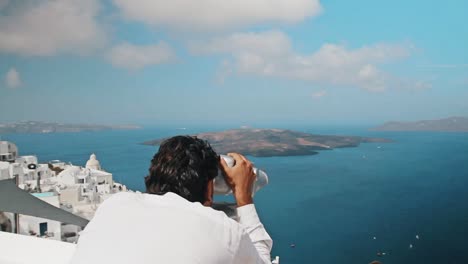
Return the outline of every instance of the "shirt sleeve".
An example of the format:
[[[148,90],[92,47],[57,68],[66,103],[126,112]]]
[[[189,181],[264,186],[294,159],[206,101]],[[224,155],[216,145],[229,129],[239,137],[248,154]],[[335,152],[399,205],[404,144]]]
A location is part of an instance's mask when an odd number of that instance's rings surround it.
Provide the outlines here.
[[[273,241],[265,229],[259,218],[254,205],[250,204],[237,208],[237,213],[240,225],[244,228],[245,234],[242,235],[236,259],[241,260],[255,260],[248,263],[267,263],[271,264],[271,252]]]

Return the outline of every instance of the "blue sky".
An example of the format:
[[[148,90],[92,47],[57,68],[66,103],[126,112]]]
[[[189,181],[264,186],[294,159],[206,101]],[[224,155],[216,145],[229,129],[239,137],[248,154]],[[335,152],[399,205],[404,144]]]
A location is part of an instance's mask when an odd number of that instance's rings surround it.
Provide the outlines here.
[[[416,120],[468,115],[468,22],[466,1],[391,1],[243,0],[233,1],[147,0],[19,1],[0,0],[0,122],[31,120],[119,124],[126,123],[149,125],[170,124],[182,125],[224,123],[236,125],[282,124],[286,123],[309,124],[375,124],[391,120]]]

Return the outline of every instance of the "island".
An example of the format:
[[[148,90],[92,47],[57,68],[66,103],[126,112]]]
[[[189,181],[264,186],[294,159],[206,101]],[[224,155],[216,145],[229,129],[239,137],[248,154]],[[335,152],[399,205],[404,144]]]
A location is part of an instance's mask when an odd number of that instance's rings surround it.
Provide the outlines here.
[[[319,150],[330,150],[335,148],[356,147],[361,143],[374,142],[384,143],[391,142],[391,140],[380,138],[373,138],[353,136],[317,135],[289,130],[277,129],[249,129],[235,129],[218,132],[199,133],[194,136],[208,141],[217,153],[223,153],[236,152],[257,157],[288,156],[312,155],[317,154]],[[146,145],[159,146],[165,138],[142,142]]]
[[[45,133],[68,132],[97,131],[112,130],[127,130],[140,129],[140,126],[128,125],[108,125],[86,124],[68,124],[53,122],[29,121],[20,121],[22,122],[6,123],[0,123],[0,134],[32,133]]]
[[[427,131],[450,132],[468,132],[468,117],[451,117],[442,119],[434,120],[423,120],[411,122],[388,122],[380,126],[373,128],[373,130],[378,131]]]

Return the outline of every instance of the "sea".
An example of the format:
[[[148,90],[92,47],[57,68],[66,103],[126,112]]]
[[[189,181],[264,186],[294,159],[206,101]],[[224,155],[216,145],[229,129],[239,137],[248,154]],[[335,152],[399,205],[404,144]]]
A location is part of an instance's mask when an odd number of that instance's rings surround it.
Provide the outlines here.
[[[274,241],[272,256],[280,256],[280,264],[297,264],[308,263],[329,264],[333,263],[366,264],[376,260],[382,263],[459,264],[468,263],[468,133],[418,132],[376,132],[362,126],[324,126],[316,127],[299,126],[295,127],[282,127],[309,133],[379,137],[391,139],[393,143],[364,143],[357,147],[321,151],[318,155],[262,158],[249,157],[257,167],[266,171],[271,182],[254,196],[254,200],[261,219]],[[2,140],[8,140],[17,144],[21,155],[37,155],[40,161],[60,160],[83,166],[92,152],[96,154],[103,168],[113,174],[115,180],[124,184],[133,190],[144,191],[143,177],[147,175],[150,160],[158,148],[141,144],[141,142],[162,137],[211,131],[222,131],[225,127],[212,127],[179,128],[154,127],[138,130],[68,133],[2,135]],[[220,200],[232,199],[232,197],[215,197]]]

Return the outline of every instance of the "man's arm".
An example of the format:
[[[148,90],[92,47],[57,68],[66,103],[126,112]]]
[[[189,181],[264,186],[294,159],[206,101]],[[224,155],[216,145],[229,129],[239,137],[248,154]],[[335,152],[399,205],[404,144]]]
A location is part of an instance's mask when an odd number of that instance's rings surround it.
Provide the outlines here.
[[[242,206],[237,209],[239,219],[239,223],[243,226],[245,230],[248,235],[248,241],[244,238],[241,240],[240,251],[244,251],[245,244],[253,244],[253,245],[261,260],[262,261],[255,261],[258,263],[271,263],[271,251],[273,242],[271,238],[265,229],[259,218],[254,205],[250,204],[248,205]],[[238,252],[241,254],[243,252]]]
[[[223,159],[220,160],[222,168],[224,172],[226,181],[231,187],[238,207],[237,212],[239,218],[239,222],[245,231],[241,239],[238,251],[236,255],[235,263],[271,263],[271,258],[270,254],[272,246],[272,240],[266,231],[263,225],[260,221],[254,205],[252,197],[253,185],[256,176],[253,171],[253,164],[243,156],[236,153],[229,153],[235,160],[235,166],[229,167]]]

